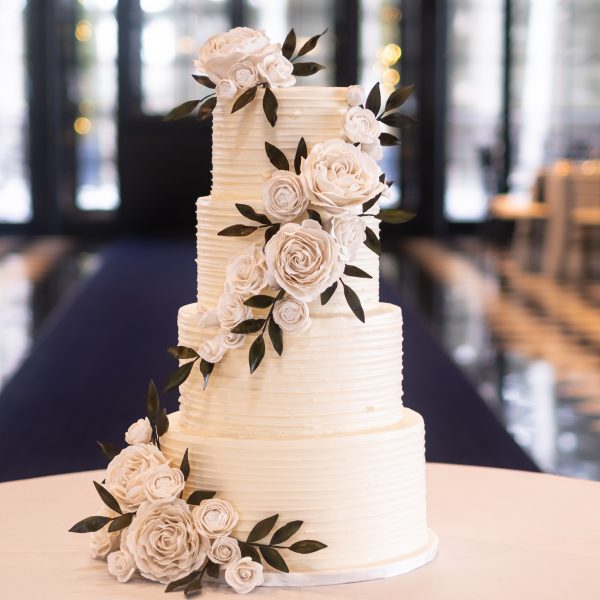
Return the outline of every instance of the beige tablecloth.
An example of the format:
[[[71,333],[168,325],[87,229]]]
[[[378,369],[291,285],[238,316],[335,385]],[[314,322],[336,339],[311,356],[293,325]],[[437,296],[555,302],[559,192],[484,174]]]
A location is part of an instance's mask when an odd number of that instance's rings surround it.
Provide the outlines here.
[[[600,596],[600,484],[551,476],[503,470],[432,464],[428,468],[429,512],[430,525],[440,537],[440,553],[433,563],[409,574],[390,579],[350,585],[299,589],[262,588],[253,592],[252,598],[275,600],[324,600],[328,598],[360,600],[496,600],[549,600],[556,599],[597,600]],[[0,484],[0,596],[2,600],[25,599],[45,600],[98,599],[165,599],[164,586],[142,582],[119,584],[108,574],[104,563],[88,558],[88,535],[69,534],[67,530],[76,521],[97,511],[99,501],[91,483],[92,478],[101,479],[101,474],[89,472]],[[237,598],[228,588],[209,587],[200,598]]]

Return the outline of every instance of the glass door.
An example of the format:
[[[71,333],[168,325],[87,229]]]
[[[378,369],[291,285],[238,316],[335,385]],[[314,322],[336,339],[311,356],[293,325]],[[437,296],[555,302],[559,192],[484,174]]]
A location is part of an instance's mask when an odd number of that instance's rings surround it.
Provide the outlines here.
[[[0,54],[3,58],[0,62],[0,77],[6,93],[0,94],[0,223],[24,224],[32,219],[32,208],[29,178],[28,155],[28,139],[29,131],[28,108],[26,89],[27,65],[25,55],[25,26],[28,3],[24,0],[13,0],[0,3]]]

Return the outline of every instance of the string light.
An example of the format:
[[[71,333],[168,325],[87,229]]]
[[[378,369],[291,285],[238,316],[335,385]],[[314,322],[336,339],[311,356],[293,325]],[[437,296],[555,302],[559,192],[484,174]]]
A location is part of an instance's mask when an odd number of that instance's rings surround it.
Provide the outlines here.
[[[92,33],[92,26],[90,22],[86,20],[81,20],[76,24],[75,31],[75,35],[76,39],[80,42],[87,42],[91,39]]]
[[[91,121],[86,117],[81,116],[77,118],[74,123],[73,127],[75,131],[78,135],[85,135],[89,133],[92,127]]]

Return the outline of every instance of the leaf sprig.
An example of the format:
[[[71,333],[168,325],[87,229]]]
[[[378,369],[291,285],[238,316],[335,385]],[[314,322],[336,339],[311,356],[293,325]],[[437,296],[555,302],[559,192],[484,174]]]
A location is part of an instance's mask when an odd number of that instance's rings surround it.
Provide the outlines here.
[[[197,120],[202,121],[211,116],[217,102],[216,92],[212,92],[200,99],[187,101],[179,105],[170,111],[163,119],[165,121],[172,121],[181,119],[189,115],[198,107]],[[192,76],[196,82],[203,86],[214,90],[217,85],[206,76],[193,74]]]
[[[251,345],[249,351],[248,358],[250,373],[253,373],[260,365],[264,357],[266,350],[264,338],[265,331],[267,331],[273,347],[279,356],[283,354],[283,336],[281,328],[273,319],[273,311],[277,302],[283,299],[285,294],[285,290],[280,290],[276,297],[260,294],[248,298],[244,303],[245,305],[256,308],[271,308],[265,318],[253,318],[242,321],[230,331],[235,334],[242,334],[259,333]]]
[[[304,521],[292,521],[278,528],[272,535],[269,542],[260,542],[270,534],[279,519],[279,515],[275,514],[257,523],[248,534],[246,541],[237,540],[242,556],[246,556],[259,563],[263,560],[273,568],[282,572],[289,573],[289,568],[279,550],[289,550],[294,553],[309,554],[327,548],[327,545],[315,540],[303,540],[295,542],[288,546],[281,545],[298,532]]]
[[[294,29],[292,28],[286,37],[282,47],[282,55],[294,64],[293,75],[298,76],[310,76],[325,68],[324,66],[318,63],[309,61],[303,62],[296,62],[297,59],[312,51],[316,47],[319,40],[328,30],[327,28],[320,34],[310,37],[300,48],[294,56],[297,44],[297,37]]]
[[[160,451],[160,436],[167,432],[169,427],[169,422],[165,408],[161,409],[159,395],[153,380],[150,380],[147,393],[146,408],[147,416],[152,429],[152,436],[151,440],[157,447]]]
[[[297,41],[296,34],[293,27],[286,37],[282,46],[282,55],[293,63],[293,76],[309,76],[314,74],[325,68],[324,66],[315,62],[306,61],[304,62],[294,62],[300,57],[313,50],[316,46],[320,37],[326,33],[327,29],[320,34],[311,37],[305,42],[294,56],[296,49]],[[278,102],[276,96],[268,82],[261,82],[245,90],[237,97],[232,106],[231,112],[232,114],[242,109],[255,99],[258,88],[264,88],[263,103],[263,111],[268,121],[272,127],[275,127],[278,117],[277,113],[278,109]]]
[[[354,314],[361,322],[365,323],[365,314],[359,297],[353,289],[349,286],[340,278],[338,281],[336,281],[322,293],[320,297],[321,305],[325,305],[328,303],[338,287],[338,282],[341,283],[346,301],[348,305]],[[372,276],[356,266],[346,265],[344,273],[349,276],[368,278],[372,278]]]
[[[201,358],[195,350],[191,348],[183,346],[174,346],[167,349],[170,354],[176,358],[181,360],[192,359],[187,362],[179,366],[177,370],[170,377],[164,389],[165,393],[183,384],[189,377],[193,369],[194,364],[199,361],[199,368],[203,378],[204,384],[204,389],[206,389],[211,374],[214,368],[214,363],[209,362]]]
[[[367,97],[364,107],[372,112],[380,122],[391,127],[399,129],[413,125],[417,122],[414,118],[396,111],[406,102],[414,90],[414,85],[403,86],[397,89],[389,96],[381,113],[381,97],[380,84],[376,83],[371,89]],[[396,136],[386,132],[382,132],[379,137],[381,145],[387,146],[399,145],[400,141]]]
[[[131,523],[136,513],[132,512],[124,513],[115,497],[111,494],[107,488],[94,481],[94,486],[102,501],[111,511],[118,514],[113,517],[95,515],[88,517],[78,522],[69,529],[69,532],[78,533],[88,533],[98,531],[108,524],[108,532],[115,532],[128,527]]]
[[[279,231],[281,224],[272,222],[266,214],[257,213],[253,207],[249,205],[240,203],[236,203],[235,205],[239,213],[243,216],[252,221],[259,223],[259,225],[255,225],[237,224],[229,226],[218,232],[217,235],[227,237],[239,237],[248,236],[263,228],[265,235],[265,245],[270,240],[273,235]]]

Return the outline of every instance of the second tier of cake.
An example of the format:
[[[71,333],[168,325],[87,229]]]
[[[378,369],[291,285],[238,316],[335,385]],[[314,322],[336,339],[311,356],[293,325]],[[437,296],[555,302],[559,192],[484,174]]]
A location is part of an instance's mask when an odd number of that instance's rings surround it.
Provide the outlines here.
[[[267,341],[267,353],[260,369],[250,375],[248,368],[248,348],[255,335],[249,335],[243,347],[230,351],[215,367],[207,389],[203,389],[202,375],[196,365],[180,390],[181,421],[184,426],[214,433],[239,436],[256,435],[282,436],[339,433],[389,426],[402,420],[402,309],[392,305],[381,303],[366,313],[366,322],[361,324],[352,313],[329,315],[313,315],[311,327],[300,336],[285,335],[283,356],[278,356]],[[196,304],[180,308],[178,321],[180,345],[194,348],[211,335],[210,330],[200,327]]]

